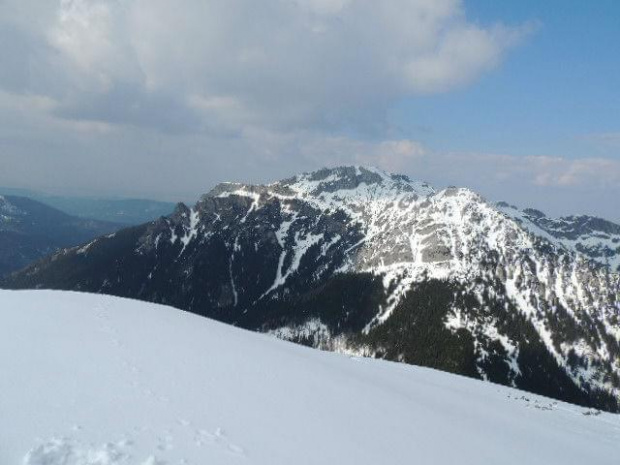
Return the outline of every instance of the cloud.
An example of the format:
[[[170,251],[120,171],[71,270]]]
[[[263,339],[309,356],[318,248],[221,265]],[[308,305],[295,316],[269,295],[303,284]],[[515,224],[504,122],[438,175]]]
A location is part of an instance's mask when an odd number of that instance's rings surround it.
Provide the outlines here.
[[[575,159],[553,156],[517,156],[486,153],[439,152],[415,140],[403,138],[372,140],[343,135],[331,135],[312,130],[274,130],[249,126],[236,133],[220,135],[209,133],[175,132],[157,132],[146,128],[95,121],[66,119],[55,116],[57,103],[52,98],[0,92],[0,114],[11,114],[0,127],[0,186],[29,187],[67,193],[88,193],[94,195],[131,195],[190,201],[223,180],[246,182],[268,182],[321,167],[355,163],[376,166],[429,182],[439,188],[451,185],[470,187],[492,200],[505,200],[523,206],[532,206],[554,214],[588,213],[620,221],[620,214],[613,199],[620,197],[620,161],[610,158],[585,158]],[[206,106],[235,108],[235,101],[215,100],[200,103]]]
[[[577,186],[606,189],[612,187],[620,187],[620,161],[602,158],[569,159],[557,157],[526,157],[526,163],[532,166],[533,170],[536,174],[534,178],[535,183],[542,186],[549,186],[570,187]]]
[[[323,166],[354,163],[374,165],[443,186],[451,184],[473,187],[492,198],[520,199],[533,206],[575,206],[589,197],[591,205],[603,205],[601,212],[618,216],[609,193],[620,193],[620,163],[611,157],[573,159],[550,156],[517,157],[508,155],[440,152],[390,130],[385,115],[391,105],[405,98],[448,92],[467,86],[498,66],[509,53],[539,27],[535,21],[511,26],[499,23],[482,25],[467,18],[462,0],[185,0],[178,2],[165,0],[0,0],[0,40],[6,45],[0,58],[0,184],[57,189],[165,197],[174,200],[206,192],[215,183],[224,180],[266,182]],[[591,140],[614,149],[620,142],[617,132],[589,136]]]
[[[412,58],[406,65],[407,76],[411,91],[415,93],[430,93],[445,92],[457,87],[469,84],[477,78],[483,72],[491,69],[498,65],[505,51],[519,43],[523,38],[536,30],[540,26],[535,22],[529,22],[518,28],[509,28],[498,26],[487,30],[467,24],[463,24],[445,33],[438,45],[427,53]]]
[[[234,133],[250,126],[283,131],[304,128],[332,131],[380,126],[387,107],[401,97],[449,91],[464,86],[499,64],[506,53],[536,28],[531,23],[510,27],[500,24],[484,27],[467,20],[460,0],[263,0],[186,0],[180,3],[163,0],[61,0],[56,3],[31,0],[5,0],[3,16],[11,26],[13,40],[22,44],[20,51],[7,54],[21,63],[2,62],[0,68],[20,69],[0,82],[6,90],[14,90],[16,81],[22,83],[22,90],[56,99],[58,117],[136,125],[175,131],[185,124],[193,131]],[[29,68],[28,62],[36,62],[37,75],[19,79]],[[156,112],[171,117],[153,117]]]
[[[586,158],[571,158],[556,156],[519,156],[479,153],[435,153],[424,159],[430,163],[423,167],[430,172],[436,172],[447,178],[456,179],[456,182],[464,185],[477,184],[476,177],[488,184],[496,184],[500,186],[520,185],[526,188],[534,186],[545,188],[572,189],[576,191],[580,189],[599,190],[620,189],[620,160],[596,157]]]
[[[597,147],[606,150],[612,150],[617,151],[620,147],[620,132],[606,132],[602,133],[598,133],[588,134],[580,138],[592,144],[593,144]]]
[[[376,166],[389,171],[397,172],[409,168],[418,161],[429,155],[430,151],[419,142],[407,139],[362,140],[345,136],[327,136],[310,131],[293,131],[286,134],[279,132],[251,129],[244,132],[243,140],[249,147],[262,147],[262,158],[280,161],[280,154],[285,153],[296,162],[309,167],[324,166],[335,166],[355,164]]]

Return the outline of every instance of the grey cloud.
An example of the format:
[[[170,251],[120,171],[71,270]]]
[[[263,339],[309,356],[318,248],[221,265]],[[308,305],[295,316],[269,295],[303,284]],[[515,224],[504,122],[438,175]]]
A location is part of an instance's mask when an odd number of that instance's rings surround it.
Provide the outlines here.
[[[147,126],[159,131],[175,133],[200,131],[202,126],[202,120],[199,114],[176,96],[161,92],[155,93],[150,93],[141,86],[134,83],[115,82],[105,93],[101,92],[82,93],[78,96],[73,95],[62,101],[54,110],[54,114],[62,118],[79,121],[98,121],[108,123],[135,126]]]
[[[54,49],[42,38],[20,28],[10,22],[3,21],[0,16],[0,45],[3,51],[0,55],[0,89],[16,93],[32,93],[46,95],[56,93],[56,79],[50,69],[49,64],[49,58],[55,54]]]
[[[37,48],[32,37],[24,33],[12,25],[4,23],[0,23],[0,43],[3,48],[3,52],[0,56],[0,86],[5,89],[14,92],[20,92],[30,87],[29,81],[32,63],[34,59],[32,51]]]
[[[51,51],[36,61],[47,68],[38,74],[56,78],[47,90],[35,85],[29,90],[56,98],[62,106],[71,107],[57,115],[99,117],[106,122],[141,124],[159,129],[170,119],[152,118],[150,110],[123,115],[129,108],[122,105],[114,111],[108,101],[119,102],[118,95],[147,109],[170,103],[172,113],[179,113],[181,104],[189,107],[186,116],[204,107],[190,105],[196,101],[230,101],[234,106],[207,107],[201,118],[224,131],[241,130],[249,125],[284,130],[295,128],[339,129],[348,128],[367,130],[379,124],[387,107],[396,99],[422,93],[444,92],[466,84],[498,64],[505,52],[533,29],[528,24],[510,28],[498,25],[485,28],[466,21],[460,0],[371,1],[367,0],[264,0],[186,0],[181,4],[164,0],[132,0],[125,2],[97,0],[61,0],[53,14],[37,14],[36,29],[29,29],[23,16],[32,15],[39,2],[24,0],[21,6],[11,0],[14,28],[8,40],[27,48],[28,40],[45,41]],[[23,49],[13,57],[32,55]]]
[[[516,157],[507,155],[436,152],[416,141],[401,139],[372,141],[342,136],[331,136],[313,131],[292,131],[286,132],[249,128],[232,137],[219,137],[211,134],[165,133],[132,127],[120,127],[103,123],[59,120],[49,116],[32,115],[32,103],[23,106],[17,98],[10,104],[0,99],[0,112],[9,107],[15,118],[0,127],[0,185],[45,188],[56,191],[76,191],[99,195],[114,194],[149,196],[171,200],[192,200],[220,181],[268,182],[320,167],[354,163],[373,165],[431,182],[438,187],[453,185],[472,187],[491,200],[506,200],[517,205],[541,208],[551,214],[590,213],[620,221],[617,205],[612,199],[620,197],[620,167],[614,159],[584,159],[572,160],[559,157]],[[44,107],[54,103],[44,100],[36,104]]]

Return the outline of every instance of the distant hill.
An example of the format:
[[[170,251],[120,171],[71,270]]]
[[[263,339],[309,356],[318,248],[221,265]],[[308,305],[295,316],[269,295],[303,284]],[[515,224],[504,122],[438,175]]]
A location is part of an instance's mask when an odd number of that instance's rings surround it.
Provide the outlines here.
[[[174,209],[174,203],[143,199],[109,199],[51,195],[26,189],[6,188],[0,187],[0,194],[27,197],[46,204],[74,216],[129,225],[136,225],[151,221],[160,217],[169,215]]]
[[[61,248],[74,246],[82,244],[102,235],[114,232],[122,228],[122,224],[75,217],[37,201],[25,197],[11,196],[0,196],[0,276],[22,268],[34,261],[54,252]]]

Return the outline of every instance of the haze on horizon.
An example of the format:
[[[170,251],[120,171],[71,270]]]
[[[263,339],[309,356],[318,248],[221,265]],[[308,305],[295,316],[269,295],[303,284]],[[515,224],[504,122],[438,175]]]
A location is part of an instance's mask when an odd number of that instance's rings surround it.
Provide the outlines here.
[[[184,0],[178,3],[161,0],[6,0],[0,3],[0,171],[0,186],[84,195],[148,197],[166,200],[193,200],[220,181],[267,182],[327,166],[355,164],[371,165],[430,182],[437,187],[454,185],[470,187],[491,199],[539,208],[552,215],[589,213],[620,221],[620,63],[611,45],[619,42],[620,3],[615,1],[579,2],[546,1],[492,2],[481,0],[274,0]]]

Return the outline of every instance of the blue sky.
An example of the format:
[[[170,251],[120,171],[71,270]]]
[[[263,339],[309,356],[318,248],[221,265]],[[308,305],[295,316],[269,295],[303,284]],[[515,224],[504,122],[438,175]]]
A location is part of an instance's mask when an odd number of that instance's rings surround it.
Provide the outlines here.
[[[500,19],[508,23],[519,23],[530,20],[539,21],[540,25],[533,37],[512,52],[500,66],[469,87],[452,93],[404,100],[392,111],[392,120],[402,133],[429,143],[439,150],[489,152],[519,155],[560,155],[568,157],[600,156],[614,151],[589,139],[590,135],[618,132],[620,127],[620,57],[617,50],[620,45],[620,2],[605,0],[588,1],[530,0],[508,1],[468,0],[465,4],[469,17],[484,24]]]
[[[115,0],[5,0],[0,3],[0,120],[0,185],[83,195],[148,197],[192,201],[220,181],[266,182],[331,165],[365,164],[427,180],[439,187],[458,185],[473,188],[491,200],[505,200],[521,206],[534,206],[555,215],[591,213],[620,221],[620,117],[619,2],[560,0],[261,0]]]

